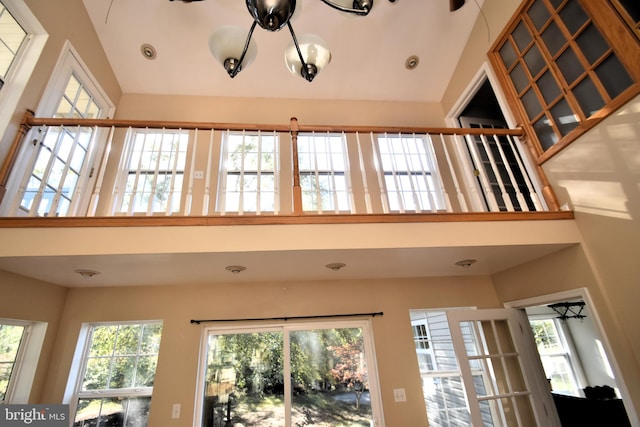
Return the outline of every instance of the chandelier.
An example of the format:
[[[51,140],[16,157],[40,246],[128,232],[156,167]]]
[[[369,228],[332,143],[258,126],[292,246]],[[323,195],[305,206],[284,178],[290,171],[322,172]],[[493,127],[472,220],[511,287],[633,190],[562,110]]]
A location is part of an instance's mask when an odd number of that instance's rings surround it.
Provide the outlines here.
[[[316,76],[331,60],[331,54],[325,43],[319,36],[312,34],[304,34],[299,37],[296,36],[290,21],[295,11],[296,0],[246,0],[247,9],[252,16],[253,22],[248,32],[238,27],[228,26],[221,27],[212,34],[209,40],[209,48],[214,57],[220,62],[231,78],[235,77],[240,71],[248,66],[255,58],[257,54],[257,47],[252,37],[256,25],[270,32],[278,31],[286,26],[290,31],[292,40],[285,51],[285,63],[290,72],[311,82]],[[373,0],[319,0],[327,5],[339,11],[362,16],[368,15],[373,6]],[[202,0],[181,0],[188,3]]]

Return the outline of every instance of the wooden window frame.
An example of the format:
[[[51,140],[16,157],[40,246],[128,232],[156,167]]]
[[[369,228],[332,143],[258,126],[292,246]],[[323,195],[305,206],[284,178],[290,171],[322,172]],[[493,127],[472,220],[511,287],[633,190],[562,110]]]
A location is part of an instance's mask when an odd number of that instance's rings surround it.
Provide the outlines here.
[[[640,70],[637,66],[640,62],[640,42],[629,22],[623,19],[619,11],[613,4],[616,0],[576,0],[588,15],[588,20],[597,28],[608,43],[613,55],[617,57],[631,78],[633,83],[612,99],[604,99],[605,103],[603,107],[588,117],[578,117],[577,126],[561,137],[550,147],[545,151],[534,129],[534,123],[550,113],[551,109],[564,99],[574,111],[582,111],[572,93],[572,88],[563,81],[554,59],[545,47],[539,50],[544,61],[542,69],[547,69],[552,73],[560,87],[561,94],[550,103],[541,103],[542,112],[530,120],[522,102],[521,98],[510,78],[509,73],[526,54],[532,45],[546,46],[540,35],[549,24],[545,24],[541,30],[536,29],[526,12],[536,1],[550,4],[551,0],[526,0],[521,5],[494,44],[488,53],[489,59],[505,92],[510,107],[529,137],[523,141],[528,144],[533,155],[539,165],[543,164],[585,133],[640,93]],[[509,69],[504,65],[500,50],[521,22],[527,26],[532,39],[522,53],[515,52],[516,59]],[[543,73],[541,70],[535,77],[525,73],[528,80],[521,92],[523,97]],[[575,44],[575,33],[566,39],[564,47]],[[586,74],[594,74],[595,65],[591,63],[591,68],[586,68]],[[598,90],[603,91],[601,82],[595,81]],[[549,11],[552,17],[558,16],[557,9],[553,12]],[[555,3],[566,5],[568,1],[561,2],[556,0]],[[537,99],[542,99],[539,93]]]

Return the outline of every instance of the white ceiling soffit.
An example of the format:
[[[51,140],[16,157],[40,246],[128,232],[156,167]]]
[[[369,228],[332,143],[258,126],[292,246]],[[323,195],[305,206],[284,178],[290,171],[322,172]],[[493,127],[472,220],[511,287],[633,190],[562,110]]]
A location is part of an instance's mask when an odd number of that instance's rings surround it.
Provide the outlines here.
[[[372,12],[364,18],[339,12],[316,0],[298,0],[296,13],[291,21],[296,34],[313,33],[324,39],[332,53],[331,63],[310,83],[290,73],[284,66],[284,51],[291,39],[287,27],[272,34],[257,26],[253,36],[258,46],[257,59],[232,80],[209,52],[208,41],[210,34],[221,25],[233,25],[248,29],[253,21],[243,0],[207,0],[189,3],[165,0],[83,0],[106,54],[124,93],[240,97],[439,102],[456,66],[476,19],[480,16],[479,7],[484,0],[469,0],[457,12],[449,12],[449,0],[376,0]],[[145,59],[140,51],[143,44],[151,44],[158,53],[154,60]],[[405,69],[405,62],[412,54],[421,58],[418,67],[412,71]]]

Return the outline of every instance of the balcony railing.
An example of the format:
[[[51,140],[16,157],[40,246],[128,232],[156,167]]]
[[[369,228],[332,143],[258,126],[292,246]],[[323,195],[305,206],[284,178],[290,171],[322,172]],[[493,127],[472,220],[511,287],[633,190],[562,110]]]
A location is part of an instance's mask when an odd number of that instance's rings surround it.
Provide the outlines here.
[[[0,172],[0,216],[14,219],[76,217],[113,218],[118,224],[152,217],[151,223],[158,224],[159,217],[190,218],[190,223],[254,223],[406,221],[439,221],[445,219],[564,218],[540,167],[529,161],[522,129],[365,127],[306,126],[293,119],[286,125],[270,125],[121,120],[39,118],[27,111]]]

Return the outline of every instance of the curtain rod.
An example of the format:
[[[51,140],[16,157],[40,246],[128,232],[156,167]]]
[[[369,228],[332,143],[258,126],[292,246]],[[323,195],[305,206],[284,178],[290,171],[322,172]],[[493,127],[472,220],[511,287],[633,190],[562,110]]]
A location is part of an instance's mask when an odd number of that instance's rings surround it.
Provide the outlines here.
[[[257,321],[278,320],[282,321],[306,319],[333,318],[353,317],[364,316],[369,316],[373,317],[378,316],[382,316],[384,312],[372,312],[368,313],[339,314],[327,315],[298,316],[286,317],[276,317],[254,318],[226,319],[192,319],[189,323],[196,324],[215,322],[229,322],[252,321]]]

